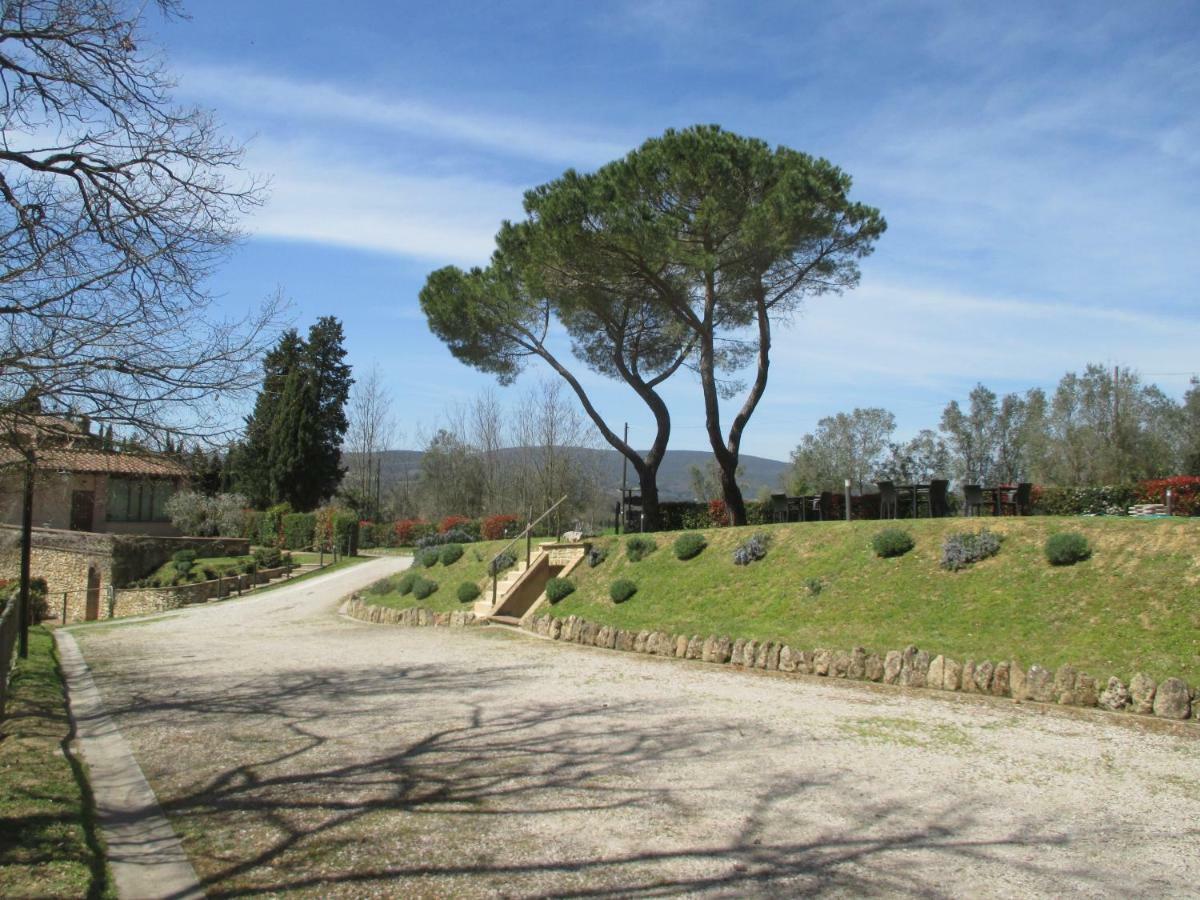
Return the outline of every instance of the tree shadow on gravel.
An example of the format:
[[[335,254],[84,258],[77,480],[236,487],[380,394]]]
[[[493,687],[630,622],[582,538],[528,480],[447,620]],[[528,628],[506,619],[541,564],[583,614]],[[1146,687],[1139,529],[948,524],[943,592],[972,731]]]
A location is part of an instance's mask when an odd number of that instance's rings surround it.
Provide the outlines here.
[[[1040,851],[1068,844],[1036,823],[1010,828],[986,827],[986,812],[966,809],[942,796],[903,806],[873,800],[835,773],[817,771],[768,783],[749,777],[739,801],[702,840],[691,842],[655,832],[647,824],[725,812],[730,784],[678,784],[670,777],[675,765],[702,759],[739,759],[752,776],[755,746],[730,727],[679,711],[618,702],[568,705],[548,701],[516,709],[503,690],[530,678],[529,669],[513,665],[465,671],[436,666],[414,666],[381,670],[330,670],[242,681],[212,693],[185,687],[148,696],[133,694],[113,714],[136,729],[176,725],[213,738],[189,782],[159,798],[181,832],[209,897],[297,891],[320,896],[478,895],[576,897],[661,896],[684,892],[733,896],[806,892],[943,895],[959,894],[960,885],[940,886],[924,863],[944,870],[1019,868],[1032,884],[1089,884],[1095,873],[1041,869]],[[607,848],[602,834],[552,851],[538,841],[562,822],[591,823],[593,831],[626,826],[645,838],[635,847]],[[820,823],[809,795],[833,788],[846,796],[837,823]],[[380,726],[379,697],[387,697],[394,719]],[[224,762],[231,740],[237,752]],[[1108,881],[1103,890],[1123,892]]]

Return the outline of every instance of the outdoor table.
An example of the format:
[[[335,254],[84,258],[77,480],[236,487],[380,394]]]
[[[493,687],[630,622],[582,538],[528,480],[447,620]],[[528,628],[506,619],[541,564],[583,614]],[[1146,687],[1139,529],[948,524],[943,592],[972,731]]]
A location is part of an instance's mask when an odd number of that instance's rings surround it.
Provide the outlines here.
[[[991,497],[991,503],[994,516],[1001,516],[1004,501],[1013,502],[1015,498],[1015,493],[1017,489],[1017,485],[1009,484],[1001,484],[982,488],[983,495]]]
[[[928,483],[913,483],[915,484],[897,485],[896,490],[898,495],[909,494],[911,504],[912,518],[917,519],[917,503],[919,494],[923,492],[928,495],[932,486]]]

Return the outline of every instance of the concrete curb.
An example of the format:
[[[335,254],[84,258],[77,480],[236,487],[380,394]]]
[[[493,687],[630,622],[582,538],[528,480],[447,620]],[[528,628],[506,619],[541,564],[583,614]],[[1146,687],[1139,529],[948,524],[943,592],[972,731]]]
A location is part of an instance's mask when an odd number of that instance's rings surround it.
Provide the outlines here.
[[[164,898],[179,900],[204,897],[204,892],[177,836],[164,815],[151,788],[123,736],[107,712],[74,636],[60,628],[54,633],[68,690],[68,706],[82,754],[87,764],[97,808],[97,816],[107,847],[107,856],[119,897],[133,900]]]

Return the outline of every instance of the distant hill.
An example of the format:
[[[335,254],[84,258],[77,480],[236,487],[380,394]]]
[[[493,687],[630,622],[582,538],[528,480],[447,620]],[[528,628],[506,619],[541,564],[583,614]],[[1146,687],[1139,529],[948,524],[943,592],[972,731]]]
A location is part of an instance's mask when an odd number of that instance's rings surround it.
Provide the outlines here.
[[[693,466],[706,467],[712,458],[712,454],[704,451],[680,450],[668,450],[659,471],[660,498],[664,500],[691,500],[691,470]],[[743,474],[740,482],[748,499],[754,498],[763,486],[776,490],[780,488],[782,477],[789,467],[787,462],[742,454],[741,463]],[[581,461],[599,468],[603,485],[615,495],[620,487],[623,457],[617,451],[609,449],[570,448],[570,452],[577,455]],[[402,481],[406,475],[412,480],[419,479],[422,451],[412,450],[393,450],[381,454],[381,473],[384,487]],[[628,476],[629,486],[637,486],[636,476],[631,467]],[[516,448],[509,448],[500,452],[514,454],[520,451]],[[350,463],[354,454],[345,454],[344,460]]]

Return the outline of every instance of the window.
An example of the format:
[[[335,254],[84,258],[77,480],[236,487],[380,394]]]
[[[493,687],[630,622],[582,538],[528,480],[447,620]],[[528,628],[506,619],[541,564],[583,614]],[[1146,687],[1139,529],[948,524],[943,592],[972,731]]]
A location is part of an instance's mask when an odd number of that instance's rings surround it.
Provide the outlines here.
[[[110,476],[108,480],[108,491],[107,520],[114,522],[166,522],[170,519],[165,510],[165,504],[175,491],[175,483],[163,480],[137,480]]]

